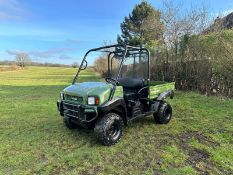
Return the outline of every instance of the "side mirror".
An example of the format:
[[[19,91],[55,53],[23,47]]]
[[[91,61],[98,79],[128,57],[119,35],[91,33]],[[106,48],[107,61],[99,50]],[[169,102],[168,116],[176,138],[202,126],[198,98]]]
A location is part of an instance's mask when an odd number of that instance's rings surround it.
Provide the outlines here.
[[[85,70],[87,66],[87,61],[85,59],[84,61],[80,68],[81,70]]]

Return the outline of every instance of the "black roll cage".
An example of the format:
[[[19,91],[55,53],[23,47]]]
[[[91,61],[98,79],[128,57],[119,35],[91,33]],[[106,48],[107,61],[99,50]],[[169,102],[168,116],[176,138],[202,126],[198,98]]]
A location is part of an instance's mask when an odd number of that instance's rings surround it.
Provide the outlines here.
[[[150,54],[149,50],[143,47],[138,47],[127,45],[115,44],[117,45],[110,45],[97,48],[91,49],[88,51],[86,53],[83,59],[75,76],[72,83],[73,85],[76,82],[80,72],[85,69],[86,69],[87,65],[87,63],[86,59],[89,53],[97,51],[103,52],[107,52],[108,54],[108,75],[110,75],[110,70],[112,70],[112,58],[113,60],[114,56],[111,57],[111,55],[121,54],[122,57],[117,75],[116,79],[117,81],[119,77],[122,69],[122,66],[126,56],[133,55],[134,55],[134,62],[135,60],[135,55],[139,54],[140,57],[142,53],[146,53],[148,56],[148,75],[147,80],[150,81]],[[115,48],[115,51],[109,51],[103,49],[108,49],[111,48]],[[136,50],[136,54],[135,52]]]

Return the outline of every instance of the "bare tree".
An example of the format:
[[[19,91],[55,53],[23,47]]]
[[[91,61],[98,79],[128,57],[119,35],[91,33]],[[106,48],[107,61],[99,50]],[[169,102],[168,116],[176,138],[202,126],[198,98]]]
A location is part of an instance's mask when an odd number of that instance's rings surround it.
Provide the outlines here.
[[[16,56],[16,64],[21,67],[24,67],[29,64],[30,60],[31,61],[27,53],[21,52],[22,53],[17,53]]]
[[[174,58],[177,62],[178,57],[178,53],[179,45],[180,42],[182,37],[186,35],[189,36],[202,33],[205,29],[209,22],[209,20],[208,13],[203,3],[201,8],[196,9],[198,8],[191,7],[190,10],[186,10],[185,14],[183,9],[181,5],[174,4],[174,2],[169,0],[164,0],[163,2],[164,6],[162,10],[162,19],[165,25],[164,38],[164,40],[165,48],[173,51],[172,54],[174,54]],[[169,56],[167,53],[167,57]]]
[[[107,58],[103,56],[101,56],[97,58],[94,62],[94,70],[100,74],[102,75],[100,76],[104,76],[107,72],[108,65],[107,60]]]
[[[79,67],[79,63],[78,62],[74,62],[73,64],[72,62],[72,67],[74,68],[78,68]]]

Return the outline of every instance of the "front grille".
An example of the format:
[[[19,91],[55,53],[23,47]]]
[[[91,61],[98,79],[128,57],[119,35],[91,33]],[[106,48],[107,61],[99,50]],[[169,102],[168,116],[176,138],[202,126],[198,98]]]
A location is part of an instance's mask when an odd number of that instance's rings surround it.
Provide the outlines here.
[[[75,96],[70,95],[66,94],[65,95],[65,100],[72,101],[74,101],[81,104],[82,102],[83,104],[83,97]]]
[[[79,117],[83,115],[80,115],[80,113],[79,106],[77,105],[64,102],[63,101],[63,105],[64,115],[70,117],[79,118],[81,118]]]
[[[89,122],[90,122],[96,119],[97,115],[97,113],[94,108],[86,107],[85,108],[78,104],[73,103],[68,101],[64,101],[62,102],[63,106],[63,112],[64,116],[69,117],[75,118],[82,122],[84,121]],[[86,109],[92,110],[88,112],[87,112],[84,110]]]

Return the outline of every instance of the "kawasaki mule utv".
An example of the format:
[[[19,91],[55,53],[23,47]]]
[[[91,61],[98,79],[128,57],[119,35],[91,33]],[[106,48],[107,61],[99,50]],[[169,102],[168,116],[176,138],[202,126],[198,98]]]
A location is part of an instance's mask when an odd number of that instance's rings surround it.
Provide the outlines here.
[[[111,45],[89,50],[85,55],[71,85],[65,88],[60,95],[60,99],[57,103],[58,109],[66,127],[70,129],[74,129],[78,127],[94,128],[94,131],[98,139],[105,145],[112,145],[118,142],[122,135],[123,125],[126,125],[130,122],[153,114],[155,122],[161,124],[167,124],[170,120],[172,116],[172,106],[164,100],[168,97],[173,98],[174,95],[175,83],[156,82],[150,80],[150,56],[149,52],[146,48],[138,47],[134,47],[127,45]],[[80,72],[87,68],[88,63],[87,58],[92,52],[99,52],[105,55],[108,60],[108,71],[105,80],[107,82],[87,82],[77,83]]]

